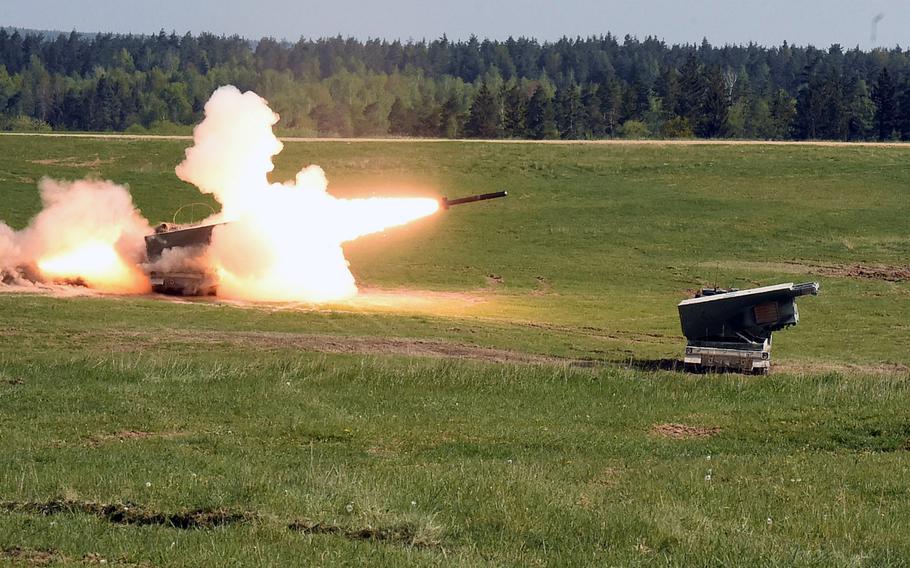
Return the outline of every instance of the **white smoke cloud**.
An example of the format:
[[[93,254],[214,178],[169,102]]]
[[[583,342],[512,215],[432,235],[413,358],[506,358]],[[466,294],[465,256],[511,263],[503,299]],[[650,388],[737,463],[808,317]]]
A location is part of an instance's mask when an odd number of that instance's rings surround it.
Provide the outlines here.
[[[0,269],[10,269],[14,268],[19,264],[21,256],[21,250],[19,244],[19,236],[15,231],[4,223],[0,223]]]
[[[223,213],[229,217],[242,212],[257,197],[256,190],[268,185],[267,176],[274,168],[271,158],[281,152],[283,145],[273,134],[272,128],[280,117],[270,109],[266,101],[251,91],[243,93],[233,86],[225,86],[216,90],[204,107],[205,120],[194,128],[194,145],[186,151],[186,159],[176,169],[176,176],[196,186],[204,193],[211,193],[224,207]]]
[[[269,184],[268,175],[274,168],[272,158],[284,147],[271,131],[278,118],[261,97],[251,92],[242,93],[233,86],[217,89],[205,107],[205,119],[194,131],[194,146],[186,150],[186,160],[175,169],[178,177],[215,196],[222,205],[222,212],[209,221],[228,221],[214,229],[209,255],[220,277],[218,295],[240,299],[286,301],[324,301],[342,299],[356,294],[357,288],[342,249],[343,242],[430,214],[439,207],[434,199],[337,199],[327,192],[328,184],[325,174],[319,166],[309,166],[301,170],[292,182]]]
[[[8,281],[79,281],[103,291],[122,292],[140,292],[148,289],[148,281],[137,266],[145,257],[143,236],[152,231],[147,222],[134,207],[129,192],[123,187],[108,181],[87,180],[66,182],[45,178],[38,182],[43,208],[22,231],[15,231],[0,222],[0,271]]]

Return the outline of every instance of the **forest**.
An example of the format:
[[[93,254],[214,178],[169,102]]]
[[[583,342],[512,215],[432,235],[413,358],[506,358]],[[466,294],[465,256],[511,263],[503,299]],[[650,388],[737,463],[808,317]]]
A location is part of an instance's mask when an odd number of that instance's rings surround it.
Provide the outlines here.
[[[900,48],[864,50],[833,45],[825,49],[808,46],[712,45],[706,40],[697,45],[669,45],[656,38],[602,36],[543,42],[521,37],[499,41],[478,39],[417,41],[361,40],[338,37],[285,42],[269,38],[253,41],[235,36],[178,34],[134,35],[26,32],[0,28],[0,130],[184,133],[201,118],[205,102],[216,87],[227,84],[259,93],[280,114],[279,131],[305,136],[560,139],[641,138],[724,138],[774,140],[910,140],[910,53]]]

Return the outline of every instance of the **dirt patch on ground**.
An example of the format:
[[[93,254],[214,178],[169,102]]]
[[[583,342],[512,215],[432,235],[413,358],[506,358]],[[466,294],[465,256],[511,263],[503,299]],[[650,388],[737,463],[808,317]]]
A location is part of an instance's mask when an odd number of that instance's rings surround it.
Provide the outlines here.
[[[651,427],[651,434],[656,436],[680,440],[684,439],[703,438],[708,438],[720,433],[721,429],[717,427],[698,427],[675,423],[668,423],[664,424],[658,424]]]
[[[71,560],[53,550],[23,548],[19,547],[9,547],[0,549],[0,558],[6,560],[31,566],[46,566],[52,563],[63,563]]]
[[[96,168],[102,165],[114,163],[114,158],[102,159],[99,156],[92,160],[82,161],[75,157],[67,157],[65,158],[44,159],[32,160],[29,163],[48,166],[58,166],[76,168]]]
[[[95,516],[113,524],[134,525],[158,525],[180,529],[207,529],[245,522],[254,518],[251,513],[232,511],[220,508],[187,510],[176,512],[164,512],[148,509],[138,505],[117,503],[99,503],[66,499],[54,499],[43,502],[0,502],[0,509],[10,512],[47,515],[80,513]]]
[[[401,440],[397,439],[393,439],[389,440],[382,440],[370,447],[366,450],[369,455],[380,458],[390,458],[399,456],[402,452],[403,444]]]
[[[412,525],[407,523],[388,527],[373,527],[369,526],[360,528],[352,527],[344,527],[337,525],[310,521],[305,519],[296,521],[287,526],[290,530],[306,534],[338,536],[352,540],[385,542],[416,547],[430,547],[439,545],[439,541],[434,538],[425,536]]]
[[[87,445],[94,447],[109,443],[135,440],[154,439],[171,439],[187,435],[187,433],[175,431],[161,432],[134,431],[130,430],[128,431],[123,431],[111,434],[98,434],[91,436],[87,439]]]
[[[541,276],[535,276],[536,284],[535,289],[530,293],[533,295],[546,295],[552,293],[552,285],[545,277]]]
[[[504,281],[502,276],[493,274],[490,274],[485,277],[486,283],[488,288],[496,288],[502,285]]]
[[[622,471],[613,467],[607,467],[601,471],[592,479],[591,483],[594,485],[606,487],[613,487],[617,485]]]
[[[713,267],[738,268],[748,270],[776,272],[791,274],[817,275],[838,278],[867,279],[894,282],[905,282],[910,281],[910,265],[905,266],[864,263],[841,264],[810,261],[754,262],[740,261],[726,261],[722,262],[714,262],[700,263],[701,265]]]
[[[895,266],[881,265],[852,264],[848,265],[819,265],[817,268],[820,274],[833,277],[881,280],[891,282],[901,282],[910,281],[910,266]]]
[[[122,559],[116,559],[110,560],[96,553],[88,553],[78,560],[53,549],[39,549],[18,546],[12,547],[0,548],[0,560],[10,561],[13,565],[44,566],[61,564],[68,565],[76,564],[89,565],[101,565],[146,568],[152,566],[146,563],[137,563]]]
[[[892,376],[901,375],[910,376],[910,366],[897,363],[872,363],[868,364],[846,363],[819,361],[783,361],[778,363],[773,363],[771,369],[772,374],[815,375],[829,373],[879,375],[877,376]]]

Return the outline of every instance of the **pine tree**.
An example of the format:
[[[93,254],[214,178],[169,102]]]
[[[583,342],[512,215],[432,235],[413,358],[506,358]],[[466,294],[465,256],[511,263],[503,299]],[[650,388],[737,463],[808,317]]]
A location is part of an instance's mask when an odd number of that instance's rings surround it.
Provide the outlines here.
[[[825,139],[836,140],[846,140],[848,133],[849,117],[847,104],[845,96],[845,89],[842,76],[835,71],[831,71],[823,83],[821,97],[822,104],[821,111],[821,120],[819,131],[820,136]]]
[[[730,107],[723,75],[719,67],[713,66],[705,75],[705,88],[699,121],[696,126],[696,133],[700,136],[706,138],[712,138],[724,135]]]
[[[584,128],[583,137],[590,138],[601,138],[605,135],[606,127],[605,117],[602,110],[602,101],[600,97],[598,84],[589,83],[583,88],[581,98]]]
[[[94,96],[94,110],[92,123],[92,127],[99,131],[107,131],[115,129],[120,121],[121,101],[117,98],[114,83],[107,76],[102,76],[96,84]]]
[[[890,139],[897,128],[897,96],[895,84],[888,70],[885,66],[881,71],[872,91],[872,100],[875,105],[875,122],[879,139],[884,140]]]
[[[502,96],[503,104],[503,130],[506,136],[513,138],[523,138],[526,134],[526,128],[527,100],[518,83],[514,82],[510,87],[503,86],[503,92]]]
[[[474,99],[465,128],[467,137],[475,138],[492,139],[497,137],[500,124],[500,114],[498,105],[495,97],[487,86],[486,82],[483,82]]]
[[[472,82],[483,74],[484,70],[484,62],[480,52],[480,44],[477,37],[472,34],[467,43],[459,43],[456,68],[458,69],[458,76],[468,82]]]
[[[541,86],[538,86],[531,98],[528,104],[526,123],[528,136],[533,139],[547,139],[558,138],[559,134],[556,128],[554,112],[552,101]]]
[[[868,140],[870,136],[874,137],[875,119],[875,106],[871,98],[865,81],[853,79],[848,89],[848,114],[849,118],[848,133],[848,139],[856,141]],[[891,131],[897,133],[897,110],[895,105],[895,113],[894,126]]]
[[[797,97],[796,112],[794,124],[794,134],[801,139],[817,139],[822,137],[823,125],[822,111],[823,101],[823,83],[821,79],[814,75],[809,78],[808,83],[800,88]]]
[[[701,69],[695,56],[691,54],[680,72],[679,83],[679,94],[675,111],[677,115],[688,119],[691,125],[699,122],[705,89]]]
[[[779,89],[771,98],[769,104],[769,109],[771,122],[770,131],[770,138],[775,139],[789,139],[794,129],[794,124],[797,114],[797,104],[795,99],[782,89]]]
[[[910,140],[910,81],[904,80],[900,87],[898,96],[897,127],[901,135],[901,140]]]
[[[558,89],[556,95],[554,103],[554,108],[557,128],[562,139],[578,139],[582,126],[582,108],[580,94],[577,86],[573,83],[565,87]]]
[[[679,72],[673,67],[668,66],[662,72],[655,86],[655,94],[662,102],[663,118],[670,119],[676,116],[676,112],[679,105],[680,94]]]
[[[607,86],[601,100],[601,110],[604,117],[605,125],[605,134],[611,136],[616,136],[621,125],[626,118],[622,111],[623,91],[621,83],[614,79]]]
[[[0,113],[5,112],[9,102],[16,93],[17,89],[5,66],[0,63]],[[1,27],[0,31],[3,31]]]

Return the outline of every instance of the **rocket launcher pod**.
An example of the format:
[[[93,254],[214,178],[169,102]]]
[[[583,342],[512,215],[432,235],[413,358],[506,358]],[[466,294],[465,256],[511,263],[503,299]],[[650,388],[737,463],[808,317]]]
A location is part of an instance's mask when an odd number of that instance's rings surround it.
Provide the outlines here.
[[[682,330],[688,341],[685,356],[685,365],[697,369],[728,369],[749,372],[766,373],[770,367],[770,357],[772,333],[798,323],[799,317],[795,299],[800,296],[818,294],[819,283],[795,284],[790,283],[745,290],[703,289],[693,298],[681,302],[678,307]]]

